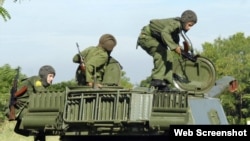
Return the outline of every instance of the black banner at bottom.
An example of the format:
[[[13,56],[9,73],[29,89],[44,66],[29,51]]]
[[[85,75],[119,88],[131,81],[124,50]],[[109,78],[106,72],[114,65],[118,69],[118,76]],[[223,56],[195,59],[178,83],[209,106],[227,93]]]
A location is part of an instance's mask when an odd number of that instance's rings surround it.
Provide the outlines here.
[[[172,125],[170,126],[169,135],[171,137],[246,137],[250,136],[250,126],[248,125]]]

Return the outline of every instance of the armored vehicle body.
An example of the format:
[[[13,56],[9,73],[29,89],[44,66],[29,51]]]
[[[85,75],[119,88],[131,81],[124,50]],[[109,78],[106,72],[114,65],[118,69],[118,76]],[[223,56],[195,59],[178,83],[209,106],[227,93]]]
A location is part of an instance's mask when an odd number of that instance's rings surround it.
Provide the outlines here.
[[[46,91],[34,93],[30,96],[26,112],[22,118],[20,124],[15,127],[21,131],[28,131],[30,136],[35,136],[35,140],[46,140],[46,136],[60,136],[61,141],[73,141],[75,137],[80,138],[91,136],[116,136],[123,135],[127,136],[132,135],[167,135],[171,125],[214,124],[228,124],[223,108],[217,96],[222,92],[229,87],[230,83],[235,78],[226,76],[216,81],[216,72],[212,63],[207,59],[199,56],[195,62],[184,59],[178,60],[173,70],[173,79],[175,88],[169,91],[159,91],[153,88],[139,87],[132,89],[125,89],[119,86],[105,86],[100,89],[96,89],[86,86],[66,87],[64,91]]]

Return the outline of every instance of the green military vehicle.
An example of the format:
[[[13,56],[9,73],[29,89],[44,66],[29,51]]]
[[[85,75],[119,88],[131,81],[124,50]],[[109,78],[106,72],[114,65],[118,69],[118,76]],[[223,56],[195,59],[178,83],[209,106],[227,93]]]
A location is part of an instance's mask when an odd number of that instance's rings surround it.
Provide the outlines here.
[[[151,135],[160,136],[169,134],[169,129],[171,125],[193,125],[197,124],[208,125],[220,125],[229,124],[220,101],[217,97],[220,93],[229,87],[234,78],[229,76],[226,76],[216,81],[216,72],[213,64],[206,58],[198,56],[195,61],[191,61],[185,58],[181,58],[176,61],[173,71],[174,84],[175,88],[169,91],[159,91],[153,88],[139,87],[132,89],[124,89],[123,87],[110,85],[105,86],[101,89],[97,89],[85,86],[66,87],[64,91],[46,91],[34,93],[29,97],[29,103],[20,123],[16,125],[16,133],[29,136],[35,136],[34,141],[45,141],[47,136],[60,136],[60,141],[66,141],[79,140],[93,136],[101,137],[120,136],[144,136]],[[107,84],[111,78],[106,76]],[[119,66],[115,62],[113,65]],[[113,72],[111,68],[109,72]],[[29,134],[23,134],[24,132]]]

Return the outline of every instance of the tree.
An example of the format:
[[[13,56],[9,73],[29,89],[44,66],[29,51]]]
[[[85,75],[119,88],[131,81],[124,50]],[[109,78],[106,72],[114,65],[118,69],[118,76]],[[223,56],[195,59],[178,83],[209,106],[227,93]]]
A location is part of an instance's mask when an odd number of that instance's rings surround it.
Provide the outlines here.
[[[6,64],[1,67],[0,68],[0,83],[1,81],[0,85],[1,89],[0,88],[0,93],[9,93],[10,89],[12,86],[12,82],[16,74],[16,68],[10,68],[12,67],[8,64]],[[26,75],[20,73],[19,80],[20,80],[26,77]],[[20,69],[21,71],[21,68]]]
[[[224,38],[224,39],[220,37],[214,40],[214,43],[210,43],[206,42],[202,45],[204,51],[200,54],[210,59],[214,63],[216,70],[217,74],[217,78],[221,78],[223,76],[228,76],[226,75],[232,76],[238,81],[239,85],[238,92],[233,95],[226,93],[220,96],[222,103],[230,122],[234,124],[241,124],[243,119],[242,118],[242,114],[246,117],[250,117],[250,112],[247,112],[243,106],[244,106],[242,102],[244,95],[250,93],[250,89],[248,89],[249,85],[250,75],[249,77],[250,67],[250,53],[250,37],[245,37],[244,33],[239,32],[233,35],[228,38]],[[249,103],[245,103],[245,105],[249,105]]]
[[[11,17],[8,11],[3,7],[4,1],[5,0],[0,0],[0,15],[3,17],[4,21],[8,21],[6,20],[11,19]]]
[[[122,71],[122,76],[120,85],[125,88],[129,89],[133,88],[133,84],[129,82],[130,80],[130,78],[126,76],[126,72],[124,71]]]
[[[5,0],[0,0],[0,14],[4,20],[5,21],[9,20],[10,18],[11,20],[11,15],[9,13],[3,6]],[[13,2],[22,1],[20,0],[13,0]]]
[[[10,95],[10,90],[12,86],[14,77],[15,77],[16,73],[16,68],[11,68],[11,66],[7,64],[6,64],[1,67],[0,68],[0,89],[1,87],[0,92],[0,109],[3,110],[6,105],[9,101],[8,102]],[[20,80],[25,77],[26,77],[26,76],[20,73],[19,77],[19,81]],[[0,119],[1,121],[4,117],[3,113],[5,112],[0,112]]]

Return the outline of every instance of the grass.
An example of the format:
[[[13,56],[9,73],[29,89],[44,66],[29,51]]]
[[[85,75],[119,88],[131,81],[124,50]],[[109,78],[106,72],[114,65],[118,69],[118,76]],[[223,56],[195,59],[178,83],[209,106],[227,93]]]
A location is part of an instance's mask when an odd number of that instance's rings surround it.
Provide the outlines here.
[[[16,123],[15,121],[8,122],[10,121],[5,121],[2,123],[1,121],[0,126],[0,140],[3,141],[33,141],[34,139],[33,135],[28,137],[17,134],[14,132],[14,128]],[[59,137],[57,136],[48,136],[47,138],[46,136],[46,141],[59,141]]]

